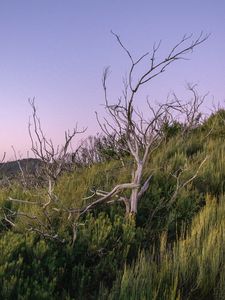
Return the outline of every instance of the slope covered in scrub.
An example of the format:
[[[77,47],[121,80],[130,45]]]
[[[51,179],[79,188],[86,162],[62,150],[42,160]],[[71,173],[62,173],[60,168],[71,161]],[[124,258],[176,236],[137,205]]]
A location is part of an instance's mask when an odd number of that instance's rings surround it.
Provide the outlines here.
[[[76,166],[72,171],[63,173],[57,183],[54,192],[57,197],[47,213],[47,220],[43,215],[39,204],[46,196],[47,192],[44,185],[25,187],[17,182],[1,187],[0,194],[1,213],[0,218],[0,299],[161,299],[224,299],[225,261],[225,201],[224,197],[225,163],[225,141],[224,111],[220,111],[210,117],[202,124],[184,136],[175,128],[166,128],[166,142],[161,145],[150,158],[144,170],[145,178],[152,174],[150,186],[140,201],[136,217],[126,217],[123,203],[119,202],[98,205],[82,216],[77,224],[75,242],[71,244],[73,217],[69,218],[63,207],[79,208],[92,201],[89,197],[91,190],[111,191],[116,184],[128,182],[130,178],[132,165],[129,155],[124,156],[124,164],[118,159],[108,157],[101,162],[86,167]],[[49,239],[36,230],[37,223],[55,230],[52,234],[57,233],[58,239]],[[178,174],[181,183],[198,174],[173,197],[177,184]],[[25,203],[9,201],[9,197],[16,199],[22,199]],[[6,218],[6,211],[10,216],[9,223]],[[199,170],[199,165],[206,158],[205,162]],[[121,191],[125,196],[130,191]],[[29,227],[34,230],[25,230]]]

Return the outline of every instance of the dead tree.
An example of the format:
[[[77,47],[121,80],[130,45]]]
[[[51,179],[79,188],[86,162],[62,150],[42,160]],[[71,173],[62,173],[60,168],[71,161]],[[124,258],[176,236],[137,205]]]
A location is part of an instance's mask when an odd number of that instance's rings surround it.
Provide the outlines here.
[[[183,124],[183,134],[187,133],[194,129],[199,125],[201,124],[202,118],[202,113],[200,112],[200,108],[208,94],[209,93],[207,93],[202,96],[199,95],[197,88],[197,84],[192,84],[188,83],[187,86],[187,90],[191,93],[191,97],[190,100],[183,103],[183,100],[179,98],[176,94],[177,93],[173,93],[172,98],[173,96],[173,102],[174,100],[179,108],[180,106],[180,112],[183,118],[182,122]]]
[[[65,131],[65,135],[64,144],[61,146],[55,146],[51,139],[47,139],[42,129],[40,120],[37,114],[37,110],[35,104],[34,99],[28,99],[32,109],[32,122],[33,123],[29,122],[28,129],[31,142],[31,149],[37,159],[38,158],[42,162],[42,166],[41,171],[48,183],[48,189],[49,201],[45,204],[48,205],[51,201],[53,194],[54,186],[58,178],[66,168],[68,165],[68,157],[69,159],[68,151],[72,141],[76,135],[84,133],[86,129],[79,131],[77,126],[71,131]]]
[[[81,213],[85,212],[102,202],[112,201],[115,194],[111,192],[115,191],[117,197],[114,197],[115,201],[124,201],[127,214],[136,215],[138,203],[141,198],[148,188],[152,177],[152,173],[144,181],[143,172],[146,164],[153,153],[161,144],[164,139],[164,134],[163,129],[165,124],[171,124],[174,120],[174,115],[179,112],[186,115],[186,125],[192,128],[197,119],[199,104],[195,96],[194,101],[184,104],[177,98],[171,101],[155,106],[147,100],[149,110],[147,118],[144,113],[138,111],[136,99],[142,87],[148,84],[155,78],[165,71],[169,65],[176,61],[186,59],[186,55],[192,52],[198,46],[207,40],[209,35],[200,34],[196,39],[192,40],[192,35],[185,35],[171,50],[165,58],[158,60],[156,55],[161,44],[154,45],[151,53],[146,53],[135,60],[130,52],[125,46],[118,35],[112,32],[118,42],[129,58],[131,65],[127,77],[123,82],[123,90],[122,97],[112,104],[109,102],[107,86],[107,81],[109,73],[109,68],[106,68],[103,73],[103,77],[102,81],[103,85],[105,102],[105,109],[108,116],[101,122],[97,114],[96,114],[99,125],[106,136],[114,135],[119,139],[125,136],[126,148],[133,160],[133,168],[130,183],[118,185],[117,187],[110,192],[98,193],[101,197],[84,208]],[[118,192],[126,188],[131,189],[130,198],[119,197]],[[136,73],[140,63],[147,59],[147,69],[139,74]],[[187,184],[184,183],[176,188],[176,194],[179,189]],[[194,85],[190,89],[196,97]],[[97,196],[98,191],[92,195]]]
[[[4,219],[11,227],[17,227],[13,220],[17,217],[27,220],[24,224],[27,231],[32,231],[37,233],[45,238],[51,239],[59,241],[63,241],[58,235],[52,223],[51,216],[54,213],[65,213],[70,215],[70,210],[61,203],[54,191],[55,184],[60,176],[64,171],[68,171],[68,166],[71,162],[67,160],[70,158],[69,150],[72,140],[79,134],[83,133],[86,129],[78,130],[77,125],[72,132],[68,131],[65,132],[65,138],[62,146],[55,146],[51,139],[47,139],[42,129],[41,122],[37,114],[37,111],[34,99],[31,100],[29,100],[32,110],[32,118],[29,123],[28,128],[31,144],[31,149],[35,156],[40,162],[38,172],[46,188],[46,192],[39,200],[29,201],[21,199],[17,199],[10,197],[7,200],[14,203],[20,204],[19,208],[21,208],[24,204],[38,207],[38,213],[35,215],[28,213],[22,209],[15,210],[4,207],[0,209],[3,213]]]

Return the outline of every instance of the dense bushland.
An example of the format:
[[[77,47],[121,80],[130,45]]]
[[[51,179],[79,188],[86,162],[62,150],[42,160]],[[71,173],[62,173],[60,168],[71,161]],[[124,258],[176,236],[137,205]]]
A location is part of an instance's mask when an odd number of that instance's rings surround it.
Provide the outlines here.
[[[131,266],[126,266],[119,276],[114,285],[110,294],[106,294],[106,299],[224,299],[225,293],[224,283],[225,275],[224,263],[225,255],[225,236],[224,232],[225,220],[224,216],[225,212],[224,197],[217,204],[215,199],[208,198],[205,208],[193,219],[192,225],[186,230],[182,230],[181,235],[173,244],[169,242],[166,230],[160,237],[160,242],[159,246],[153,246],[145,252],[140,252],[137,259],[133,262]],[[104,297],[104,289],[101,296]]]
[[[46,190],[44,186],[26,188],[16,182],[1,188],[0,197],[1,212],[0,219],[0,299],[161,299],[225,299],[224,283],[225,277],[225,202],[224,198],[225,164],[224,156],[225,142],[224,111],[220,111],[207,119],[203,124],[183,135],[179,126],[165,128],[167,138],[150,159],[144,171],[146,175],[153,174],[149,188],[140,201],[137,216],[126,218],[123,203],[103,204],[83,215],[79,221],[74,244],[70,243],[72,234],[71,226],[72,218],[68,218],[68,214],[57,212],[62,207],[82,207],[89,199],[83,200],[91,189],[100,188],[109,192],[116,184],[129,180],[130,174],[129,165],[130,159],[129,155],[122,155],[127,167],[122,164],[120,159],[101,148],[104,159],[84,167],[78,166],[71,172],[62,174],[53,191],[61,201],[54,201],[54,208],[49,213],[52,229],[60,236],[59,240],[49,239],[35,232],[26,232],[26,228],[36,222],[46,222],[39,206],[8,201],[9,197],[26,201],[40,201],[46,197]],[[196,171],[204,157],[209,157],[198,173],[197,177],[181,190],[173,203],[168,201],[176,188],[176,179],[173,174],[184,168],[181,180],[189,179]],[[6,221],[5,214],[11,212],[10,219],[11,223]],[[12,214],[15,210],[24,214]],[[27,219],[26,215],[36,217]]]

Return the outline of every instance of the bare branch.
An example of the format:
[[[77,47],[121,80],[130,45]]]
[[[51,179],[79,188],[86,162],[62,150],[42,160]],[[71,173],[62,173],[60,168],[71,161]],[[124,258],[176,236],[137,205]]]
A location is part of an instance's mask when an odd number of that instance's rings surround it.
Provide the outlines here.
[[[114,187],[111,192],[108,193],[99,199],[91,203],[85,207],[79,210],[72,210],[75,212],[80,212],[80,215],[82,215],[97,205],[103,202],[104,202],[112,197],[116,195],[121,191],[125,189],[134,189],[139,187],[139,185],[131,183],[123,183],[125,184],[121,184]]]
[[[35,201],[31,201],[18,199],[13,198],[9,197],[7,200],[9,201],[21,203],[26,204],[37,205],[41,205],[41,203]]]
[[[100,127],[106,136],[110,136],[112,133],[117,136],[117,141],[121,136],[125,137],[126,145],[134,162],[131,183],[139,186],[133,189],[129,200],[131,212],[136,214],[137,210],[137,203],[148,187],[150,182],[151,177],[150,175],[143,185],[141,185],[144,170],[146,163],[155,150],[159,148],[161,144],[165,139],[164,129],[166,125],[170,126],[175,120],[174,114],[178,112],[186,116],[185,123],[189,128],[193,128],[199,119],[198,110],[205,97],[199,98],[196,89],[195,85],[189,85],[188,88],[192,93],[193,99],[185,104],[175,97],[175,99],[159,105],[155,108],[147,101],[150,112],[151,118],[145,119],[143,114],[135,107],[135,100],[140,88],[165,71],[169,65],[178,60],[182,60],[198,46],[207,40],[209,36],[202,33],[194,40],[192,34],[183,36],[181,40],[173,46],[166,57],[160,60],[156,60],[156,54],[161,45],[161,40],[158,44],[154,44],[150,58],[151,63],[147,65],[147,70],[143,71],[139,76],[134,76],[137,70],[137,67],[144,59],[149,58],[149,53],[145,53],[135,60],[131,53],[116,33],[112,32],[118,43],[125,52],[131,63],[128,73],[128,79],[123,81],[124,89],[117,103],[113,105],[109,103],[107,89],[107,80],[110,68],[106,68],[103,73],[103,87],[105,99],[105,110],[110,118],[104,118],[104,122],[101,123],[97,114],[96,115]],[[139,77],[133,84],[133,77]]]
[[[205,163],[208,159],[208,156],[206,156],[200,164],[194,175],[184,182],[182,183],[180,183],[180,178],[183,172],[183,170],[180,171],[178,175],[173,175],[176,179],[176,188],[172,196],[168,201],[170,205],[173,204],[177,197],[179,192],[195,179],[198,175],[200,170]]]

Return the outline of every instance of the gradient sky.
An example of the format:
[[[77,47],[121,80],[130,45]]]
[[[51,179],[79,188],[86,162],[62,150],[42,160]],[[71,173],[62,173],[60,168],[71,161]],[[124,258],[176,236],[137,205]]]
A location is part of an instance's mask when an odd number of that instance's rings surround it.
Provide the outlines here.
[[[185,90],[185,82],[197,83],[201,94],[210,92],[204,107],[209,108],[212,102],[224,104],[225,94],[225,0],[191,0],[187,1],[179,0],[162,1],[122,0],[63,0],[0,0],[0,154],[7,150],[7,159],[13,159],[12,144],[16,151],[25,156],[30,147],[27,126],[31,110],[27,99],[36,97],[36,102],[45,132],[57,143],[61,143],[65,128],[73,128],[78,121],[80,128],[88,126],[87,135],[100,131],[96,122],[94,111],[102,112],[103,94],[101,82],[103,67],[110,65],[112,71],[109,83],[112,101],[120,95],[122,87],[121,80],[129,65],[129,61],[110,33],[111,29],[119,34],[121,38],[134,55],[140,55],[151,49],[154,42],[162,41],[161,51],[158,55],[165,53],[186,33],[193,33],[198,35],[202,30],[206,33],[211,33],[210,39],[196,49],[188,61],[180,61],[173,65],[160,77],[150,83],[146,92],[154,100],[162,101],[172,89],[186,99],[188,95]]]

